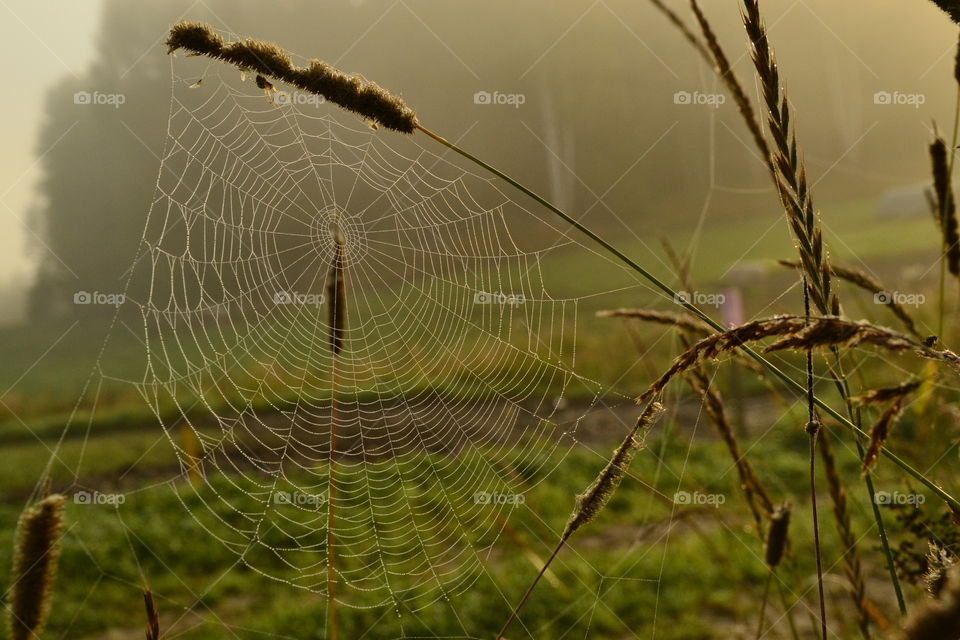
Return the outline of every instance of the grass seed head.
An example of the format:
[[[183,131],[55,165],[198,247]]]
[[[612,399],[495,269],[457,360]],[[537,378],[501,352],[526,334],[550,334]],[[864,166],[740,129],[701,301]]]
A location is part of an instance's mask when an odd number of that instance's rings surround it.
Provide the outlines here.
[[[765,562],[769,567],[774,568],[780,563],[786,549],[791,510],[790,503],[785,503],[777,507],[771,517],[770,525],[768,529],[766,545],[765,546]]]
[[[342,348],[346,327],[347,304],[346,299],[345,255],[344,242],[342,235],[338,232],[333,232],[334,253],[330,266],[327,278],[327,300],[329,312],[329,342],[331,350],[334,355],[339,354]]]
[[[936,599],[929,601],[925,606],[915,609],[906,625],[902,636],[902,640],[945,640],[958,637],[957,632],[960,627],[960,564],[954,564],[945,570]]]
[[[595,518],[602,510],[612,496],[626,472],[635,452],[644,448],[643,436],[663,412],[663,406],[655,401],[648,404],[638,419],[637,423],[614,453],[610,460],[590,486],[582,493],[576,496],[576,503],[561,539],[566,540],[575,531]]]
[[[901,397],[892,402],[891,404],[881,415],[870,432],[870,439],[868,447],[863,459],[862,470],[862,474],[867,474],[877,462],[881,451],[892,428],[901,412],[903,400]]]
[[[47,497],[27,509],[20,518],[17,529],[9,603],[10,637],[14,640],[33,640],[41,635],[51,604],[53,586],[60,549],[60,539],[63,529],[64,495],[55,494]]]
[[[928,594],[933,598],[938,598],[942,592],[947,580],[947,573],[950,567],[956,564],[956,558],[944,548],[933,542],[928,542],[929,548],[927,556],[927,569],[923,576],[923,580],[925,584]]]
[[[206,24],[184,21],[173,26],[166,42],[169,54],[181,49],[230,63],[245,71],[250,70],[264,76],[270,76],[305,91],[319,95],[339,106],[381,126],[404,133],[413,133],[419,124],[416,115],[400,97],[393,95],[375,83],[365,81],[359,76],[346,74],[319,60],[311,60],[306,67],[295,66],[286,51],[272,43],[248,38],[234,42],[225,42]]]
[[[168,49],[168,53],[172,53],[181,48],[198,55],[219,55],[223,47],[223,41],[212,29],[209,25],[203,23],[190,21],[181,21],[172,27],[166,42]]]
[[[151,588],[146,587],[143,594],[147,620],[146,630],[145,632],[146,640],[159,640],[160,634],[160,629],[159,616]]]
[[[936,200],[936,212],[943,237],[943,244],[945,248],[947,265],[950,273],[956,276],[960,276],[960,230],[958,224],[955,198],[950,178],[950,161],[946,143],[939,135],[929,147]]]
[[[952,20],[960,25],[960,0],[932,0],[936,5],[949,15]]]

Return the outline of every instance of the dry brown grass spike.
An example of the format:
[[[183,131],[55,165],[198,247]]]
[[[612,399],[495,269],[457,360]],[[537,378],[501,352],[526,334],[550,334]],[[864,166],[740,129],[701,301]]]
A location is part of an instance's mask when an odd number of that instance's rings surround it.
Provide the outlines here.
[[[566,540],[578,529],[593,520],[608,502],[623,478],[635,453],[644,447],[643,436],[663,412],[663,407],[659,402],[653,401],[648,404],[631,430],[594,481],[583,493],[577,495],[575,507],[565,527],[561,539]]]
[[[960,85],[960,33],[958,33],[958,39],[957,52],[955,56],[954,73],[954,78],[956,82]]]
[[[770,135],[773,141],[772,156],[775,169],[775,180],[788,222],[798,243],[800,256],[807,287],[812,301],[822,314],[829,314],[830,293],[830,270],[823,242],[821,227],[813,205],[803,161],[800,157],[787,96],[781,87],[778,68],[760,13],[758,0],[744,0],[743,22],[752,47],[752,57],[762,91]]]
[[[830,273],[837,278],[848,282],[875,295],[890,292],[883,283],[861,270],[839,266],[830,262]],[[903,324],[908,331],[918,338],[922,337],[916,327],[914,320],[902,305],[897,302],[896,296],[884,295],[882,301]],[[779,265],[792,268],[803,269],[798,261],[776,260]]]
[[[787,543],[791,510],[790,503],[784,503],[776,508],[771,516],[765,547],[764,558],[767,565],[772,568],[777,567],[785,554]]]
[[[753,321],[721,333],[711,335],[699,341],[676,358],[674,362],[636,401],[642,403],[661,392],[673,378],[684,373],[704,359],[715,358],[738,347],[767,338],[776,337],[781,338],[765,348],[765,353],[783,350],[803,350],[821,347],[845,346],[851,348],[863,345],[868,345],[892,352],[911,351],[923,358],[943,362],[960,373],[960,356],[950,350],[937,350],[916,341],[904,334],[864,321],[851,321],[831,316],[821,317],[810,317],[791,315],[783,315]]]
[[[949,155],[946,142],[939,135],[930,145],[929,149],[931,160],[938,220],[943,238],[943,242],[948,268],[952,275],[960,275],[960,233],[958,233],[958,224],[955,198],[950,178],[950,166]]]
[[[160,636],[160,627],[158,610],[156,606],[152,591],[148,586],[144,591],[143,595],[147,621],[145,633],[146,640],[159,640]]]
[[[903,397],[901,396],[893,401],[890,405],[881,415],[871,430],[869,444],[863,459],[862,471],[863,475],[869,472],[879,459],[881,449],[886,441],[892,428],[902,409]]]
[[[53,586],[60,550],[60,540],[64,525],[64,495],[52,494],[30,507],[21,515],[17,529],[9,601],[9,616],[10,636],[12,640],[34,640],[41,635],[51,604]]]
[[[496,637],[496,640],[504,639],[508,628],[525,604],[541,578],[544,576],[566,542],[574,532],[594,519],[600,512],[612,496],[627,471],[631,460],[636,451],[644,447],[643,436],[664,410],[660,402],[652,401],[646,406],[635,424],[593,483],[582,493],[576,496],[576,505],[553,552],[512,610]]]
[[[879,403],[886,402],[902,398],[910,394],[919,388],[924,382],[924,378],[919,378],[910,380],[895,386],[875,389],[861,395],[850,398],[852,404],[860,406]]]
[[[381,126],[410,135],[416,130],[418,122],[415,112],[406,105],[402,98],[393,95],[378,85],[344,73],[320,60],[310,60],[306,67],[295,66],[286,52],[275,44],[247,38],[236,42],[226,42],[207,24],[183,20],[171,28],[167,41],[168,53],[172,53],[179,49],[227,62],[241,69],[277,79],[305,91],[316,94]]]
[[[660,324],[673,326],[697,334],[708,334],[713,332],[712,328],[704,322],[689,315],[646,309],[634,309],[623,308],[619,309],[598,311],[596,317],[635,319]]]
[[[932,0],[934,4],[935,4],[948,14],[953,21],[960,24],[960,0]]]

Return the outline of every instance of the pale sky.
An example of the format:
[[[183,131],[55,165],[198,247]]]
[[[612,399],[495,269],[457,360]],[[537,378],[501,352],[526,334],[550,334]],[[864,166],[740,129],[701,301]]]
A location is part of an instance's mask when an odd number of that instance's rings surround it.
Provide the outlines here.
[[[0,40],[0,56],[8,62],[4,72],[7,89],[4,102],[0,106],[0,121],[5,123],[3,152],[0,156],[0,288],[21,287],[28,284],[33,264],[30,233],[25,224],[40,173],[37,142],[43,115],[43,106],[47,90],[62,77],[81,74],[91,60],[94,48],[93,44],[102,4],[100,0],[0,0],[0,22],[3,26],[3,36]]]

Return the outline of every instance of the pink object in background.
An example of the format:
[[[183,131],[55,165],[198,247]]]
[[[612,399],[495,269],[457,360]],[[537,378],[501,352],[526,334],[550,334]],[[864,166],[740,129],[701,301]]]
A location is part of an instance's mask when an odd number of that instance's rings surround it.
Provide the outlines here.
[[[735,287],[731,287],[724,290],[723,294],[724,296],[720,308],[722,319],[722,323],[727,327],[739,326],[745,322],[743,305],[743,301],[740,289]]]

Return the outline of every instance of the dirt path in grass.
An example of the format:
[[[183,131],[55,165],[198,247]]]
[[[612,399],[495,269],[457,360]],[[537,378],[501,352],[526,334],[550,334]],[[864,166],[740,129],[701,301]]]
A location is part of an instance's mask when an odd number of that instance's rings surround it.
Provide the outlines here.
[[[629,399],[619,398],[614,402],[524,407],[503,403],[458,402],[440,399],[412,413],[404,403],[381,404],[372,412],[365,406],[341,407],[338,431],[338,454],[341,458],[371,461],[424,450],[434,455],[455,455],[479,445],[485,448],[510,447],[531,437],[557,442],[560,447],[588,447],[604,454],[632,428],[640,409]],[[150,484],[176,479],[182,469],[162,428],[156,423],[140,423],[122,430],[88,433],[78,426],[60,443],[53,471],[57,490],[85,488],[105,492],[128,492]],[[328,457],[329,436],[324,427],[330,419],[321,414],[310,419],[317,429],[291,425],[291,414],[277,412],[264,415],[241,415],[227,421],[196,420],[191,424],[208,444],[222,440],[227,445],[213,449],[213,467],[252,469],[251,458],[256,457],[262,463],[278,464],[280,451],[290,463],[307,465]],[[16,472],[0,473],[0,502],[22,502],[30,493],[51,456],[55,440],[33,440],[3,445],[8,459],[17,461]],[[717,437],[712,427],[704,422],[699,402],[691,398],[676,406],[678,433],[692,435],[706,442]],[[765,398],[745,399],[743,413],[752,419],[745,432],[765,432],[780,410]],[[168,426],[174,441],[183,444],[177,424]],[[299,446],[293,455],[282,444],[293,437]],[[510,425],[491,431],[490,425]]]

